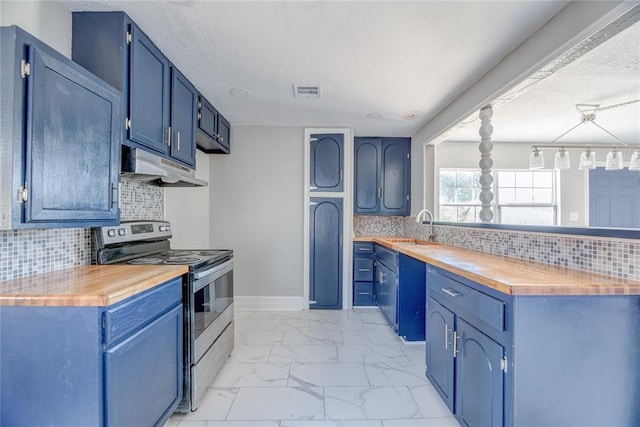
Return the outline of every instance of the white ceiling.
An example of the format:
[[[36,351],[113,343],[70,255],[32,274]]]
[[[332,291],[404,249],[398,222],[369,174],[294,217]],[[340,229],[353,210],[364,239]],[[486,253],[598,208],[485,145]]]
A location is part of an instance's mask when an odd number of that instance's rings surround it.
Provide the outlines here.
[[[494,130],[491,140],[505,142],[549,143],[580,122],[580,116],[575,104],[599,104],[601,108],[640,99],[640,21],[609,39],[530,88],[523,94],[495,110],[492,120]],[[640,101],[617,108],[596,112],[595,122],[630,145],[640,144]],[[592,124],[585,123],[560,139],[558,143],[610,144],[617,143],[615,139]],[[478,131],[480,123],[476,121],[449,137],[448,141],[479,141]]]
[[[290,1],[286,2],[210,1],[101,1],[62,1],[72,10],[125,10],[196,86],[235,125],[309,126],[314,127],[353,127],[357,135],[410,136],[563,8],[567,1]],[[322,84],[322,99],[297,99],[293,97],[292,84]],[[230,88],[244,88],[252,94],[246,99],[233,98],[229,93]],[[414,109],[422,113],[414,120],[403,119],[401,115]],[[568,100],[569,105],[591,101],[590,97]],[[369,112],[382,112],[382,119],[365,118]],[[593,101],[609,102],[613,97]]]

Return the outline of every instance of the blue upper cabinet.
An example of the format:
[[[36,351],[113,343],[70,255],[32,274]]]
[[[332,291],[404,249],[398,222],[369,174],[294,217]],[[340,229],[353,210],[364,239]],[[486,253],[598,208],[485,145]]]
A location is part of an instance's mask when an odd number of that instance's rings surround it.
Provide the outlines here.
[[[410,138],[379,138],[361,137],[355,139],[355,175],[354,214],[360,214],[406,216],[410,215]]]
[[[122,120],[123,143],[129,146],[141,148],[171,159],[190,167],[195,167],[195,148],[196,90],[179,72],[171,73],[175,69],[162,53],[134,22],[124,12],[73,12],[72,58],[78,63],[122,91],[124,116]],[[186,114],[192,115],[193,129],[185,129]],[[180,127],[180,149],[171,145],[177,139],[176,126]],[[185,101],[186,97],[193,97],[193,106]],[[186,87],[192,94],[185,94]],[[176,79],[172,75],[182,76]],[[179,122],[173,123],[175,117]]]
[[[196,139],[198,148],[205,153],[219,153],[230,154],[230,123],[200,94],[198,98],[197,130]]]
[[[195,158],[195,137],[196,123],[197,93],[195,88],[191,84],[176,68],[172,68],[171,93],[171,131],[170,149],[171,157],[181,160],[186,163],[191,164]]]
[[[18,27],[2,27],[2,115],[1,132],[2,150],[0,180],[0,191],[3,201],[0,211],[0,229],[86,227],[117,224],[119,220],[118,190],[121,133],[119,128],[121,101],[120,92]]]
[[[344,148],[344,134],[311,134],[310,161],[310,191],[315,192],[343,192],[343,186]]]
[[[134,25],[130,25],[130,38],[129,85],[128,107],[125,128],[127,132],[127,138],[131,141],[164,154],[168,152],[169,135],[170,81],[170,66],[168,60],[152,42],[138,29]]]

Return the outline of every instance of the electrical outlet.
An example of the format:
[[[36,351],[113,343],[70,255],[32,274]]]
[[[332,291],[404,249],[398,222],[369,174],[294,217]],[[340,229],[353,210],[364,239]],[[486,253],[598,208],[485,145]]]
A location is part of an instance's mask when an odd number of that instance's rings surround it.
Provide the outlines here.
[[[578,221],[579,219],[579,217],[578,212],[570,212],[569,217],[570,215],[570,221]]]

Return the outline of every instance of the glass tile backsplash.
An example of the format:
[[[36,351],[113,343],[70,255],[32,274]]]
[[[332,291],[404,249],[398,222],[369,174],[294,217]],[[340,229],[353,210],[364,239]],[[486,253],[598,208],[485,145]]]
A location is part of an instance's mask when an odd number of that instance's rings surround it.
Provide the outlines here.
[[[89,228],[75,228],[71,229],[21,230],[0,230],[0,281],[23,277],[91,263],[91,241]],[[121,220],[153,219],[161,221],[164,217],[164,190],[160,187],[143,184],[122,179],[120,191],[121,201]]]
[[[623,278],[640,280],[640,241],[629,239],[618,239],[545,233],[537,233],[435,225],[434,230],[436,241],[458,247],[571,268]],[[416,223],[414,217],[391,217],[355,216],[353,222],[355,235],[393,235],[427,239],[427,226]]]

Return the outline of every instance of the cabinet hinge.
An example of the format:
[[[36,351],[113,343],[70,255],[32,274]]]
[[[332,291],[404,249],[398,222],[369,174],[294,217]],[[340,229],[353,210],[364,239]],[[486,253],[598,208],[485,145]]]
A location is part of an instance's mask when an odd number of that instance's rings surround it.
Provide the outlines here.
[[[317,301],[313,300],[311,300],[310,299],[309,304],[317,304]]]
[[[410,153],[407,153],[407,159],[410,159]]]
[[[310,142],[313,142],[318,141],[318,138],[310,138]]]
[[[409,201],[410,199],[410,197],[407,193],[406,200]]]
[[[126,40],[127,44],[131,44],[132,42],[132,36],[131,32],[127,31],[126,34]]]
[[[501,370],[506,373],[508,372],[508,360],[506,354],[501,360]]]
[[[27,201],[28,199],[28,190],[26,187],[26,186],[21,185],[20,187],[19,185],[17,197],[19,203],[23,203]]]
[[[311,206],[315,206],[319,203],[315,202],[310,202],[309,206],[310,205]]]
[[[21,60],[21,75],[23,79],[30,75],[31,70],[30,63],[29,64],[25,59]]]
[[[197,114],[197,119],[200,120],[201,118],[201,114],[199,111]]]
[[[197,107],[199,110],[202,106],[201,101],[198,101],[197,103]]]
[[[125,118],[125,129],[127,130],[131,129],[131,120],[129,118]]]

